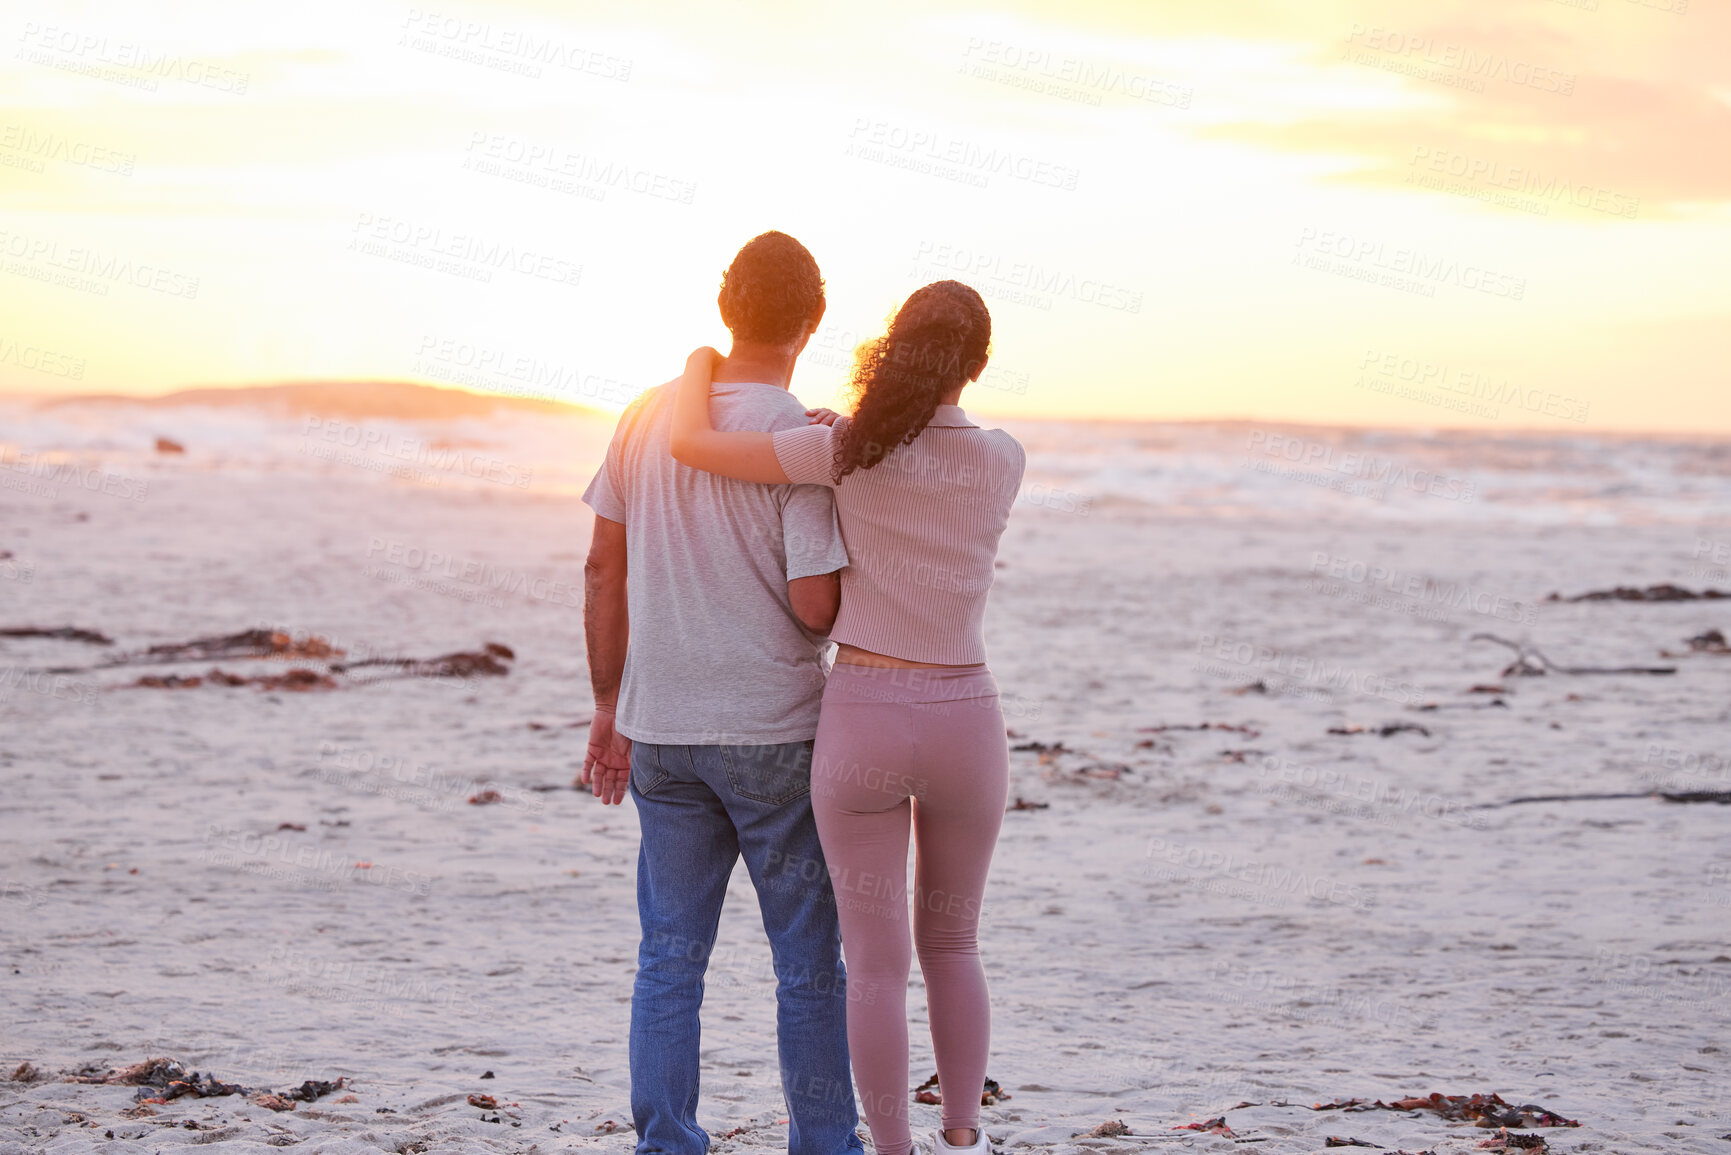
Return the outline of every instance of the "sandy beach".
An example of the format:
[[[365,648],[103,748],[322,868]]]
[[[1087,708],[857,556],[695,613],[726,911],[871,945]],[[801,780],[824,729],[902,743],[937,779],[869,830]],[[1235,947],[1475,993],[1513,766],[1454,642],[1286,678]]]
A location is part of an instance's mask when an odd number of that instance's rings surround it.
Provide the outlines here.
[[[1494,1094],[1580,1124],[1516,1129],[1560,1152],[1725,1152],[1731,1138],[1731,808],[1698,797],[1731,791],[1731,656],[1688,641],[1731,628],[1731,600],[1545,600],[1624,586],[1731,590],[1731,463],[1722,443],[1551,433],[1431,436],[1253,425],[1047,425],[1007,423],[1030,447],[1029,479],[1005,540],[987,631],[1012,730],[1012,793],[981,936],[996,1012],[991,1074],[1010,1095],[984,1116],[995,1147],[1038,1155],[1171,1149],[1317,1152],[1336,1136],[1395,1151],[1471,1152],[1500,1132],[1430,1110],[1372,1108],[1416,1096]],[[591,711],[579,608],[590,517],[578,497],[611,431],[611,418],[511,410],[430,420],[249,406],[24,405],[0,412],[0,629],[73,627],[105,638],[0,636],[0,956],[6,985],[0,1051],[0,1153],[295,1148],[311,1153],[630,1150],[625,1030],[636,948],[634,816],[571,789]],[[705,1001],[704,1120],[721,1155],[784,1150],[767,946],[743,869],[736,873]],[[139,1104],[139,1087],[76,1082],[161,1056],[257,1093],[343,1078],[343,1087],[280,1111],[240,1094]],[[287,636],[287,654],[164,660],[150,648],[258,630]],[[492,644],[501,674],[412,664]],[[1537,647],[1551,673],[1505,676],[1516,653],[1479,633]],[[915,1078],[933,1071],[916,977]],[[1562,667],[1670,667],[1669,673],[1562,673]],[[936,1125],[936,1107],[915,1106],[916,1133]]]

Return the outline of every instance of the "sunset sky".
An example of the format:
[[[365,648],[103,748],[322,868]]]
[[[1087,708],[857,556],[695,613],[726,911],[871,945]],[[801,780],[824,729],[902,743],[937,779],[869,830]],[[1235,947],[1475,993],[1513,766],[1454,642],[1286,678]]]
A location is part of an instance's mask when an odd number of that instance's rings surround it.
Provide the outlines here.
[[[917,285],[951,275],[979,287],[995,315],[994,368],[963,403],[987,414],[1155,418],[1249,417],[1375,425],[1731,430],[1731,7],[1718,0],[1434,0],[1424,3],[1067,0],[1063,3],[370,3],[27,3],[10,9],[0,114],[0,390],[37,393],[128,392],[311,379],[392,379],[534,394],[610,409],[676,373],[692,346],[726,341],[713,301],[720,273],[743,240],[776,227],[805,241],[828,278],[830,313],[794,381],[808,403],[835,403],[851,351]]]

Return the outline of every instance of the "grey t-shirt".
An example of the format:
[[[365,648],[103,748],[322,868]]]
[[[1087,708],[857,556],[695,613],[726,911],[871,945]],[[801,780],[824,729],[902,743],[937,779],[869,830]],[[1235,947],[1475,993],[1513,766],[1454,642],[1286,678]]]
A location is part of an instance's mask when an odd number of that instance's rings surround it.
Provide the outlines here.
[[[618,730],[635,741],[681,745],[773,744],[813,738],[825,679],[820,657],[825,641],[805,630],[792,612],[786,586],[790,580],[838,571],[848,564],[830,488],[813,485],[766,485],[736,481],[675,463],[669,450],[669,422],[676,381],[644,392],[622,415],[603,463],[582,498],[598,516],[626,525],[629,644],[617,716]],[[774,432],[807,424],[803,405],[784,389],[761,383],[716,383],[711,402],[711,417],[721,430]]]

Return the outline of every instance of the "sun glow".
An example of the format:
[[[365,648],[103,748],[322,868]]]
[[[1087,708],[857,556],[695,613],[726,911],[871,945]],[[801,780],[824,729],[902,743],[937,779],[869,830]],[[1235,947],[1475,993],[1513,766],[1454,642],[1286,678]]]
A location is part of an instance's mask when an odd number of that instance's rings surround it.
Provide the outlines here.
[[[675,373],[691,346],[726,341],[712,301],[721,270],[744,239],[773,226],[804,240],[828,278],[830,314],[801,364],[795,387],[811,403],[836,404],[852,350],[919,283],[952,276],[979,287],[995,314],[994,366],[967,404],[997,414],[1180,418],[1238,416],[1411,426],[1484,424],[1729,430],[1731,151],[1703,144],[1728,139],[1731,12],[1646,5],[1317,4],[1296,15],[1192,3],[1021,5],[1014,14],[908,3],[819,11],[792,6],[481,4],[433,8],[314,0],[287,13],[216,4],[42,6],[15,19],[0,128],[1,389],[27,393],[162,392],[186,386],[296,380],[399,379],[611,408]],[[1453,374],[1416,381],[1378,369],[1388,358]],[[1457,386],[1462,372],[1499,381],[1498,402]]]

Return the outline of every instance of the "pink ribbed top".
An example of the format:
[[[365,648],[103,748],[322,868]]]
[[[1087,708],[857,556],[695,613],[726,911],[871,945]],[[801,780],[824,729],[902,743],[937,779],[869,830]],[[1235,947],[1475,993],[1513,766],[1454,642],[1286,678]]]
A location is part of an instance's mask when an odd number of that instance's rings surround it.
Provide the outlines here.
[[[777,458],[791,481],[836,486],[835,502],[849,563],[841,575],[841,606],[831,637],[834,641],[909,661],[959,665],[985,662],[983,618],[998,545],[1023,476],[1026,452],[1008,432],[978,428],[957,405],[942,405],[913,443],[896,448],[873,468],[853,471],[837,486],[832,479],[834,459],[846,421],[777,431],[772,437]]]

